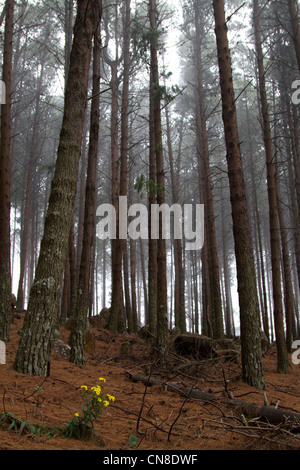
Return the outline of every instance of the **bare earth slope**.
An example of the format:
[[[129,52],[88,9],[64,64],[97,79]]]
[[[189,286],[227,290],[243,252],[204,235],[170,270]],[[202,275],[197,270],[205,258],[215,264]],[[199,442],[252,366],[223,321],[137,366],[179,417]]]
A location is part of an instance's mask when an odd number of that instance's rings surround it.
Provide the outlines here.
[[[11,325],[11,340],[6,346],[7,352],[6,365],[0,365],[0,413],[12,413],[20,420],[48,427],[58,427],[69,421],[80,408],[82,401],[81,385],[92,386],[97,384],[100,376],[106,379],[104,391],[117,397],[104,411],[100,419],[95,425],[95,436],[87,441],[63,438],[58,434],[54,438],[43,431],[39,437],[27,431],[21,434],[17,431],[9,430],[7,424],[0,425],[0,450],[85,450],[116,451],[143,450],[176,452],[210,450],[300,450],[300,435],[283,425],[272,425],[242,416],[226,406],[225,402],[229,395],[261,406],[267,398],[270,406],[300,414],[300,365],[290,365],[290,373],[286,375],[276,374],[276,348],[272,347],[264,357],[266,392],[256,390],[244,384],[240,378],[240,362],[226,362],[218,357],[197,363],[190,358],[176,356],[170,348],[170,364],[167,370],[161,370],[153,364],[154,352],[152,342],[137,335],[113,335],[106,330],[93,328],[95,339],[93,352],[88,353],[86,366],[75,366],[54,352],[52,361],[50,376],[46,378],[26,376],[15,372],[12,367],[19,338],[18,332],[22,326],[23,316]],[[169,389],[165,386],[155,385],[146,388],[144,382],[131,380],[130,373],[174,384],[179,387],[192,387],[213,394],[214,402],[210,403]],[[61,327],[62,340],[68,342],[70,331]]]

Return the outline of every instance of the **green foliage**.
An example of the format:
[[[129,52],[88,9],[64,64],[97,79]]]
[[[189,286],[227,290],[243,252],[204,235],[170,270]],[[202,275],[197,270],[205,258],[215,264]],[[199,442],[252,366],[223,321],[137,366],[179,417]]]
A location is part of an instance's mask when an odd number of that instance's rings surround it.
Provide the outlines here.
[[[159,99],[164,101],[167,105],[168,104],[175,100],[175,99],[178,95],[182,93],[183,90],[177,85],[172,85],[171,88],[167,87],[166,85],[162,85],[155,83],[154,86],[153,100]],[[167,75],[168,79],[171,74],[171,73]]]
[[[145,194],[145,190],[148,193],[153,194],[159,194],[162,192],[162,188],[161,188],[152,180],[146,180],[144,174],[142,174],[136,178],[136,181],[134,185],[134,189],[138,192],[141,198],[143,198]]]
[[[94,423],[102,413],[103,409],[107,407],[110,401],[114,401],[115,397],[108,394],[103,394],[102,389],[100,385],[93,387],[89,390],[87,386],[83,385],[81,387],[83,394],[83,403],[81,407],[81,414],[78,412],[75,413],[71,421],[66,424],[63,433],[63,437],[80,439],[88,436],[94,427]],[[105,379],[101,378],[98,380],[105,382]]]
[[[255,417],[251,419],[246,418],[244,414],[242,414],[241,417],[244,425],[247,427],[252,424],[257,424],[258,428],[259,427],[259,423],[256,422],[260,420],[260,417]]]
[[[6,412],[0,416],[0,426],[4,424],[8,425],[7,431],[13,430],[21,435],[25,433],[28,433],[32,435],[40,437],[42,434],[46,434],[47,437],[56,437],[59,428],[53,427],[49,428],[41,425],[32,423],[26,419],[22,421],[13,414],[14,413]]]
[[[131,28],[131,35],[134,54],[135,57],[143,62],[148,62],[148,55],[151,44],[155,44],[158,49],[162,49],[162,45],[159,40],[163,32],[164,31],[156,28],[151,28],[147,27],[143,24],[138,21],[133,21]]]
[[[91,431],[94,427],[94,423],[102,413],[103,409],[107,407],[111,402],[115,401],[115,397],[109,394],[104,394],[100,385],[89,388],[82,384],[81,389],[83,393],[83,402],[81,406],[81,413],[76,412],[71,420],[67,423],[58,427],[46,427],[39,424],[34,424],[27,420],[21,420],[16,416],[13,413],[7,412],[0,414],[0,426],[5,424],[8,426],[7,431],[17,431],[20,435],[27,433],[36,436],[47,435],[45,436],[55,438],[59,433],[62,437],[80,439],[89,436]],[[43,390],[39,385],[34,389],[40,394]],[[105,378],[99,378],[99,382],[105,382]]]
[[[132,448],[135,448],[137,446],[138,442],[138,438],[134,435],[130,435],[129,440],[129,442]]]

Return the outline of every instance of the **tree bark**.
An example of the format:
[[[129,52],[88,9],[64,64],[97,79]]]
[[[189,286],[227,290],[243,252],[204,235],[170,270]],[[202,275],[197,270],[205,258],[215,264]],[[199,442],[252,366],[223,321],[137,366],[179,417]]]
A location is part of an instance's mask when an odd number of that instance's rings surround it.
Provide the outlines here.
[[[169,391],[180,393],[183,396],[204,401],[208,403],[212,403],[216,401],[216,397],[213,393],[207,392],[189,387],[182,387],[175,383],[165,382],[161,380],[143,376],[140,374],[132,374],[131,372],[125,371],[125,374],[134,382],[140,382],[149,387],[154,386],[160,386]]]
[[[293,39],[295,50],[299,73],[300,71],[300,28],[298,16],[298,6],[296,0],[287,0],[290,17],[291,24],[292,28]]]
[[[276,337],[277,357],[277,371],[280,373],[288,373],[288,359],[285,338],[283,318],[283,312],[281,282],[281,270],[280,249],[279,228],[278,211],[276,191],[275,174],[272,139],[268,106],[265,84],[265,73],[263,61],[263,54],[261,42],[260,24],[259,17],[259,5],[258,0],[253,0],[253,6],[255,43],[258,68],[260,101],[262,116],[262,126],[265,150],[267,173],[267,179],[269,206],[270,239],[271,247],[272,280],[274,307],[274,320]]]
[[[136,272],[136,241],[131,239],[130,240],[130,268],[131,290],[131,301],[132,311],[133,327],[133,331],[137,331],[138,327],[137,308],[137,304],[136,283],[136,277],[137,279]]]
[[[174,251],[175,279],[175,293],[174,297],[175,301],[175,325],[183,334],[186,330],[186,323],[185,300],[185,294],[184,275],[182,259],[182,240],[178,239],[173,239]],[[168,152],[171,178],[172,196],[172,200],[173,204],[179,204],[178,185],[177,187],[176,181],[174,164],[173,151],[171,139],[171,130],[168,106],[165,107],[166,115],[167,136],[168,146]]]
[[[72,45],[73,23],[73,0],[65,0],[65,15],[64,19],[65,47],[65,52],[64,50],[65,56],[65,86],[66,88],[67,81],[70,62],[70,54]]]
[[[70,299],[70,262],[68,250],[67,249],[66,260],[65,258],[64,276],[62,293],[61,306],[60,316],[59,320],[59,324],[63,325],[66,321],[69,313]]]
[[[263,257],[263,251],[261,231],[261,224],[260,217],[256,183],[255,178],[254,165],[254,161],[252,143],[251,126],[247,96],[246,94],[245,104],[246,108],[247,134],[249,145],[250,167],[250,171],[252,187],[253,201],[255,221],[255,225],[257,244],[257,253],[258,273],[260,274],[262,287],[261,300],[262,318],[263,330],[269,341],[270,333],[269,328],[268,309],[266,289],[265,269]]]
[[[103,57],[106,63],[109,65],[111,73],[110,85],[111,91],[111,114],[110,121],[111,125],[110,132],[111,184],[110,189],[111,203],[116,212],[116,220],[118,220],[118,200],[120,183],[119,166],[119,118],[118,114],[119,104],[119,86],[118,67],[121,62],[121,58],[119,58],[119,40],[117,32],[119,19],[117,11],[118,7],[118,4],[115,5],[116,10],[115,19],[115,36],[114,40],[115,44],[115,57],[113,60],[108,53],[108,46],[110,38],[110,32],[109,23],[111,23],[109,16],[108,2],[105,0],[104,3],[103,16],[106,41],[103,50]],[[115,266],[115,240],[110,240],[111,250],[111,283],[113,287],[117,281],[120,286],[121,284],[121,280],[115,280],[114,275],[115,267],[117,273],[119,268]],[[117,331],[118,327],[118,323],[119,311],[115,310],[114,314],[110,315],[109,328],[113,330]],[[118,298],[114,299],[114,303],[120,305],[121,292],[117,293]]]
[[[292,353],[293,330],[294,310],[294,300],[292,282],[291,278],[290,259],[290,255],[288,246],[286,225],[283,213],[284,209],[280,200],[280,194],[278,188],[278,194],[277,198],[278,202],[278,212],[280,229],[282,250],[283,281],[284,287],[285,320],[286,328],[286,342],[287,352]]]
[[[20,311],[24,309],[24,291],[23,287],[25,271],[25,267],[27,259],[30,232],[29,228],[30,224],[30,215],[31,207],[33,204],[32,197],[33,199],[32,188],[35,166],[38,126],[40,115],[40,105],[42,85],[44,76],[44,68],[45,60],[42,56],[41,65],[41,70],[37,84],[34,116],[32,126],[32,132],[29,156],[27,173],[25,197],[22,228],[20,236],[21,240],[20,247],[20,271],[18,288],[17,299],[17,310]]]
[[[156,203],[156,193],[150,186],[148,201],[148,232],[149,234],[148,241],[148,310],[149,330],[155,337],[157,330],[157,241],[150,236],[152,227],[151,218],[151,206]],[[156,164],[155,141],[154,102],[152,98],[154,92],[152,75],[150,72],[150,83],[149,87],[150,93],[149,130],[149,138],[150,142],[149,147],[149,182],[156,183]]]
[[[286,137],[287,155],[287,163],[289,180],[292,211],[292,218],[294,229],[294,237],[295,253],[297,272],[299,292],[300,290],[300,190],[300,168],[299,163],[300,151],[298,137],[298,131],[295,127],[295,123],[297,125],[298,121],[296,118],[296,122],[292,119],[290,107],[288,100],[286,100],[283,109],[283,120]]]
[[[266,421],[271,424],[278,425],[282,423],[292,427],[295,431],[299,432],[300,426],[300,415],[296,413],[289,412],[274,408],[270,406],[262,406],[255,404],[246,402],[242,400],[236,399],[226,399],[226,404],[231,408],[242,415],[245,415],[248,419],[255,418],[260,418],[260,421]]]
[[[17,352],[14,363],[14,369],[19,372],[27,374],[44,376],[50,374],[51,343],[55,326],[58,319],[58,301],[61,297],[62,278],[75,201],[79,162],[87,96],[88,79],[94,26],[94,8],[98,2],[89,0],[78,0],[77,14],[74,29],[74,36],[70,60],[70,66],[65,95],[64,113],[57,156],[54,178],[52,183],[44,230],[34,282],[31,288],[28,307]]]
[[[0,152],[1,157],[0,162],[0,339],[8,342],[10,334],[11,304],[11,276],[10,253],[10,204],[11,200],[10,177],[10,148],[11,126],[11,101],[12,85],[11,81],[12,65],[13,43],[14,0],[6,0],[5,7],[6,18],[5,23],[4,42],[2,79],[5,85],[6,91],[5,99],[6,103],[1,105],[1,129]]]
[[[124,40],[123,47],[124,64],[123,71],[122,109],[121,110],[121,130],[120,179],[120,183],[119,196],[127,196],[127,168],[128,146],[128,130],[129,80],[130,58],[130,0],[126,0],[124,4],[125,12],[124,16],[123,29]],[[112,294],[111,311],[109,323],[109,330],[117,332],[120,328],[123,330],[125,326],[121,320],[120,309],[122,282],[122,268],[123,248],[124,240],[120,237],[118,220],[119,216],[117,215],[117,237],[114,243],[114,248],[112,274]],[[117,202],[117,213],[119,215],[120,208]]]
[[[224,0],[213,0],[215,23],[215,29],[217,45],[222,101],[222,114],[224,125],[226,148],[226,156],[228,168],[233,224],[233,230],[235,246],[240,314],[241,343],[242,349],[242,373],[244,381],[254,387],[261,389],[265,387],[260,334],[260,316],[256,282],[254,260],[249,221],[245,186],[240,147],[232,73],[231,59],[228,41],[224,7]]]
[[[154,114],[155,140],[156,166],[157,202],[159,206],[165,203],[165,180],[162,135],[161,112],[161,91],[159,83],[158,49],[157,6],[156,0],[149,0],[149,9],[150,27],[152,31],[150,44],[151,62],[151,69],[153,88],[153,95],[149,98],[153,100]],[[157,345],[160,362],[165,363],[167,356],[168,317],[167,312],[167,290],[166,257],[166,242],[162,236],[162,222],[160,217],[159,226],[159,234],[157,242]]]
[[[230,338],[234,336],[234,326],[232,323],[232,299],[230,285],[230,273],[229,262],[228,249],[227,236],[225,228],[225,222],[223,186],[221,182],[221,191],[220,195],[221,199],[221,217],[222,235],[223,261],[223,265],[225,300],[225,313],[224,317],[225,321],[225,327],[226,337]]]
[[[202,43],[201,38],[203,35],[203,28],[201,24],[201,17],[199,9],[199,2],[194,1],[195,19],[195,24],[196,30],[194,51],[196,68],[196,82],[195,95],[196,102],[197,148],[199,183],[202,190],[203,203],[205,206],[205,222],[206,228],[205,233],[208,252],[208,270],[210,286],[210,305],[214,338],[220,338],[224,336],[223,321],[223,314],[221,298],[220,281],[218,250],[216,235],[212,187],[209,163],[209,153],[207,129],[205,110],[205,102],[201,52],[202,50]]]
[[[124,241],[123,254],[123,262],[124,284],[125,307],[127,323],[127,330],[129,334],[133,332],[134,331],[133,326],[133,319],[131,301],[130,293],[129,280],[129,269],[128,250],[128,246],[126,241]]]
[[[101,49],[100,26],[100,20],[102,12],[102,4],[100,3],[96,18],[94,19],[98,22],[94,36],[93,53],[93,80],[90,125],[90,133],[87,174],[86,184],[83,239],[81,257],[78,287],[74,314],[75,320],[71,335],[71,341],[70,362],[77,364],[85,364],[85,343],[87,322],[89,306],[90,278],[91,269],[92,251],[94,241],[94,237],[96,205],[96,182],[98,153],[99,131],[100,103],[100,67]]]

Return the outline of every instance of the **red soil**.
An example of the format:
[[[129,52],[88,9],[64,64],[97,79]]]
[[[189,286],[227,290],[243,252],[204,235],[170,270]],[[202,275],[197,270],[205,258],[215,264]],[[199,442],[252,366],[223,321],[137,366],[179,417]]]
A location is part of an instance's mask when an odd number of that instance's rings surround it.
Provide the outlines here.
[[[131,450],[131,436],[136,436],[138,440],[135,449],[140,450],[186,451],[195,450],[243,450],[300,449],[300,435],[295,435],[279,427],[251,424],[224,405],[224,377],[228,380],[227,389],[237,398],[264,405],[264,393],[248,386],[240,378],[240,364],[212,361],[176,372],[171,368],[183,361],[188,362],[188,358],[177,358],[170,353],[170,370],[153,369],[152,376],[181,385],[192,385],[200,390],[213,391],[218,399],[215,405],[210,405],[198,400],[187,399],[181,395],[158,386],[148,387],[145,394],[145,386],[139,382],[134,383],[128,378],[127,371],[148,376],[153,362],[154,354],[151,342],[136,335],[113,335],[107,331],[94,329],[96,337],[95,350],[87,355],[86,366],[77,366],[53,354],[50,377],[34,377],[21,374],[13,370],[13,363],[19,339],[18,332],[22,326],[23,318],[11,325],[11,340],[6,345],[7,352],[6,365],[0,365],[0,415],[3,411],[12,413],[22,421],[26,419],[32,423],[38,423],[46,427],[60,426],[71,419],[82,403],[81,385],[93,386],[98,384],[99,377],[105,377],[104,392],[114,395],[117,399],[105,409],[95,427],[95,437],[88,440],[67,439],[60,436],[50,437],[42,433],[39,437],[26,432],[22,434],[8,429],[7,425],[0,426],[0,450]],[[276,374],[276,348],[272,347],[264,357],[266,385],[265,393],[271,407],[277,404],[280,409],[300,413],[300,365],[291,365],[289,375]],[[129,339],[132,346],[129,356],[121,356],[121,344]],[[67,342],[70,332],[65,328],[61,328],[62,338]]]

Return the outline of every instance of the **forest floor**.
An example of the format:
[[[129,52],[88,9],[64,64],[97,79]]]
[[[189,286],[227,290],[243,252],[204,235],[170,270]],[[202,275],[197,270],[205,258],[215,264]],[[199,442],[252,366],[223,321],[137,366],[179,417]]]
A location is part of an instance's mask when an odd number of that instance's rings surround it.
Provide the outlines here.
[[[13,362],[20,337],[18,332],[22,326],[23,316],[11,325],[11,339],[6,345],[6,365],[0,365],[0,413],[13,413],[18,419],[47,427],[58,427],[69,421],[80,408],[82,403],[82,384],[90,387],[99,384],[99,377],[105,378],[104,391],[116,397],[115,402],[111,402],[95,425],[95,437],[88,440],[67,439],[58,434],[54,437],[9,430],[7,424],[0,425],[0,450],[98,450],[109,451],[150,450],[174,452],[196,450],[300,450],[300,434],[293,433],[283,425],[274,425],[247,419],[226,406],[225,400],[229,391],[233,397],[263,406],[266,395],[270,406],[300,414],[300,365],[291,364],[289,374],[281,375],[276,372],[276,349],[273,345],[264,356],[266,388],[265,393],[247,385],[240,379],[241,369],[239,362],[226,362],[219,359],[207,360],[188,366],[191,358],[174,355],[170,346],[170,363],[167,369],[161,369],[153,365],[154,352],[151,341],[136,335],[114,335],[104,329],[94,328],[95,342],[94,351],[86,356],[87,360],[84,366],[75,365],[53,353],[50,376],[46,378],[23,375],[13,370]],[[140,381],[134,382],[128,373],[148,377],[151,370],[151,377],[182,386],[188,386],[214,394],[215,402],[211,403],[188,397],[160,386],[147,387]],[[121,350],[123,342],[130,343],[129,355],[122,355]],[[70,331],[62,326],[61,332],[63,341],[68,342]]]

